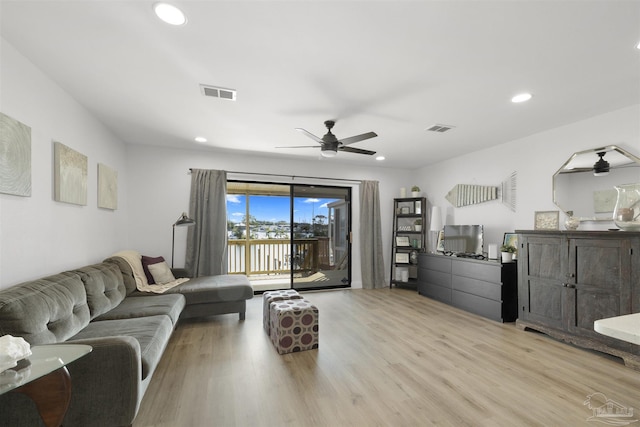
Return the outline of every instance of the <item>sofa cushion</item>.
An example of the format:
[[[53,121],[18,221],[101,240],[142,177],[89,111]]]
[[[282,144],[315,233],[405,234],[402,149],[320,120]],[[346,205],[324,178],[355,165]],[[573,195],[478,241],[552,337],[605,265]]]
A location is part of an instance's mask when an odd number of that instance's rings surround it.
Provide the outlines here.
[[[93,338],[99,338],[117,336],[127,336],[135,338],[138,342],[140,346],[142,365],[142,380],[146,379],[148,375],[152,374],[160,360],[171,334],[173,329],[173,325],[169,316],[163,315],[145,317],[115,320],[94,321],[90,323],[81,331],[70,339],[69,341]]]
[[[90,314],[84,285],[78,274],[71,272],[66,272],[23,283],[0,291],[0,335],[9,334],[23,338],[32,345],[38,345],[54,343],[64,341],[73,336],[89,324]]]
[[[113,256],[104,260],[104,262],[113,263],[118,266],[121,272],[123,279],[124,284],[128,295],[136,291],[137,291],[137,287],[133,272],[130,266],[125,259],[119,256]]]
[[[154,279],[154,283],[159,284],[164,284],[173,282],[176,280],[167,263],[163,261],[163,262],[155,264],[149,265],[149,270],[152,275]]]
[[[253,290],[247,277],[243,275],[217,275],[213,276],[205,276],[193,278],[186,282],[168,290],[165,294],[182,293],[185,297],[188,305],[216,302],[237,301],[251,299],[253,296]]]
[[[183,309],[186,303],[183,295],[175,294],[170,295],[162,294],[155,294],[146,296],[130,296],[126,298],[115,308],[94,319],[96,321],[122,319],[160,315],[168,315],[171,319],[173,324],[176,324]]]
[[[118,306],[124,299],[126,295],[126,290],[120,270],[117,265],[110,263],[103,263],[83,267],[73,271],[80,276],[84,284],[87,296],[87,303],[90,309],[91,319],[95,318],[102,314],[107,312]]]
[[[143,270],[149,284],[154,284],[156,283],[153,276],[149,270],[149,266],[163,262],[166,260],[161,256],[157,257],[151,257],[142,255],[141,259]]]

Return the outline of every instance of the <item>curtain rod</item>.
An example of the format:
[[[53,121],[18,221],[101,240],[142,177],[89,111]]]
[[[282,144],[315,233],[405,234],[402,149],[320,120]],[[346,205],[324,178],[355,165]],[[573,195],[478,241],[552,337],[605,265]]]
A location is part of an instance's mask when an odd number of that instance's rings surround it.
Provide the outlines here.
[[[273,174],[271,173],[258,173],[235,171],[226,171],[227,173],[236,174],[252,175],[265,176],[284,177],[288,177],[294,180],[297,178],[302,178],[323,180],[340,181],[352,182],[361,183],[361,180],[349,179],[336,178],[316,177],[312,176],[296,175]],[[192,173],[192,168],[190,168],[188,173]]]

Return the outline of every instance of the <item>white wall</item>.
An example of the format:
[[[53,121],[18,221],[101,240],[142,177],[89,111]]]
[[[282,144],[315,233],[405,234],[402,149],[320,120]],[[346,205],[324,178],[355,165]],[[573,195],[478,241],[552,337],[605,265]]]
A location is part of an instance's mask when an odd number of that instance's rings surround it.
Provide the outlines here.
[[[376,167],[356,167],[329,160],[318,160],[278,159],[274,157],[261,157],[244,154],[233,154],[208,151],[196,151],[131,145],[127,147],[128,159],[128,188],[130,216],[129,233],[131,248],[150,256],[162,256],[169,261],[171,257],[171,226],[183,211],[188,211],[190,184],[189,168],[193,168],[262,173],[294,175],[298,177],[293,182],[352,186],[353,245],[352,258],[352,287],[362,287],[360,267],[358,218],[359,214],[359,185],[344,181],[316,181],[300,177],[306,176],[360,180],[378,180],[380,184],[382,227],[385,262],[385,271],[389,272],[390,243],[392,215],[392,197],[398,197],[398,187],[410,185],[410,171]],[[175,267],[184,266],[187,232],[185,228],[176,228]],[[230,174],[228,178],[272,182],[292,182],[290,179]]]
[[[534,229],[534,211],[559,210],[553,203],[552,186],[552,176],[574,152],[609,145],[616,145],[636,155],[640,155],[640,105],[635,105],[586,120],[550,130],[481,151],[422,168],[415,173],[415,180],[425,192],[430,201],[441,208],[447,224],[483,224],[485,228],[485,252],[489,243],[501,243],[504,232],[511,232],[517,229]],[[444,197],[456,184],[499,185],[512,171],[517,171],[517,205],[515,214],[498,200],[455,209]],[[606,222],[601,224],[582,224],[580,229],[608,228],[613,224]],[[563,224],[566,216],[560,213],[560,228],[564,229]]]
[[[124,144],[112,135],[81,106],[8,43],[0,38],[1,59],[0,70],[0,111],[5,114],[31,127],[32,175],[32,196],[28,197],[0,194],[0,289],[20,282],[101,261],[104,257],[120,248],[126,240],[125,223],[127,210],[125,156]],[[88,206],[72,205],[53,201],[53,140],[59,141],[88,157]],[[97,209],[97,162],[105,164],[118,171],[119,189],[119,209],[115,211]]]
[[[388,277],[393,197],[399,197],[399,188],[419,184],[431,204],[442,206],[448,224],[485,224],[487,243],[500,242],[504,232],[532,228],[534,211],[558,209],[552,202],[551,177],[573,152],[606,145],[618,145],[635,154],[640,155],[640,105],[633,106],[413,171],[375,167],[346,166],[338,161],[306,161],[207,151],[193,151],[123,144],[86,110],[4,40],[0,39],[0,111],[32,128],[32,197],[22,197],[0,194],[0,289],[16,283],[99,261],[116,251],[129,247],[150,255],[171,256],[171,225],[188,206],[190,180],[188,168],[203,168],[362,180],[378,180],[380,184],[381,206],[385,267]],[[88,205],[82,207],[53,201],[53,140],[59,141],[89,157]],[[456,184],[499,185],[513,170],[518,172],[517,211],[512,212],[497,201],[463,208],[453,208],[443,197]],[[97,162],[106,164],[118,171],[118,211],[97,209]],[[361,286],[358,236],[358,186],[353,191],[354,250],[353,265],[353,287]],[[183,265],[187,230],[177,229],[176,266]],[[304,184],[312,181],[298,179]]]

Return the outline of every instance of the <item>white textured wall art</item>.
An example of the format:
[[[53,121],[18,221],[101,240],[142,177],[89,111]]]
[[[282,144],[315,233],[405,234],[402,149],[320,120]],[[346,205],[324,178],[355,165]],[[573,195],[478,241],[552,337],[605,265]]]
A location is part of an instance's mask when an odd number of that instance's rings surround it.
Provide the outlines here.
[[[86,156],[74,150],[59,142],[54,142],[54,200],[67,203],[82,205],[87,205],[87,190],[88,162]]]
[[[31,179],[31,128],[14,119],[4,114],[0,113],[0,193],[31,197],[32,188]]]
[[[118,198],[117,195],[117,171],[103,164],[99,163],[98,166],[98,207],[101,208],[116,210]]]

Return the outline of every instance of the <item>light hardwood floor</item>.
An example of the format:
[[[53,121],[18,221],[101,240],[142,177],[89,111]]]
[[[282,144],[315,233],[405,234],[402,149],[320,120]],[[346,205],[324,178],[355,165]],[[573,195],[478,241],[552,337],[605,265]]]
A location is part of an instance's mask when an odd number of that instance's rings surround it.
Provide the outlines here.
[[[320,313],[320,349],[279,356],[262,328],[262,301],[260,295],[249,301],[246,321],[240,322],[235,314],[180,323],[145,396],[134,426],[430,426],[575,426],[600,424],[586,421],[594,412],[583,404],[591,393],[602,393],[609,399],[627,407],[640,408],[640,374],[607,357],[557,342],[541,334],[517,330],[513,324],[500,324],[456,309],[403,289],[343,290],[305,293],[306,298],[318,306]]]

